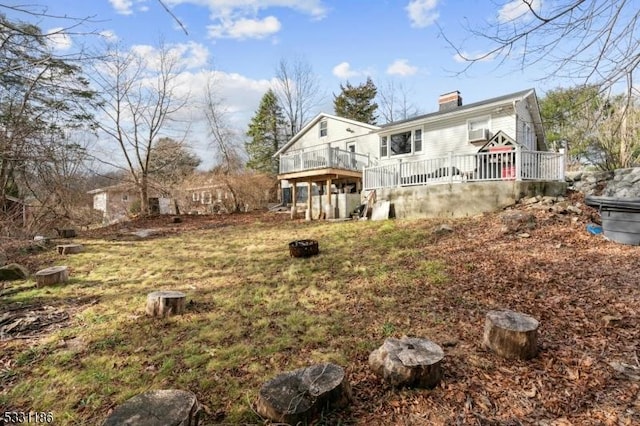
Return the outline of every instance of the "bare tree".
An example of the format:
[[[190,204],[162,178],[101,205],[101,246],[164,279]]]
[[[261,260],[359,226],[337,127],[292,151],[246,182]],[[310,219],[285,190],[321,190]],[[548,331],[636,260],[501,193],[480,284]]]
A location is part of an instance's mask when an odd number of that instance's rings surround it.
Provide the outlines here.
[[[229,124],[227,117],[227,111],[223,103],[223,99],[219,97],[217,93],[214,79],[210,78],[207,82],[205,94],[205,99],[204,112],[211,140],[210,144],[215,151],[217,157],[217,164],[214,168],[214,173],[218,176],[218,180],[225,186],[232,196],[233,206],[232,210],[237,212],[241,210],[241,204],[236,186],[237,179],[234,178],[243,170],[244,161],[242,149],[242,145],[237,134]]]
[[[383,85],[378,87],[378,99],[379,111],[385,123],[390,123],[399,120],[404,120],[419,114],[419,109],[414,103],[410,101],[410,91],[403,83],[392,80],[387,80]]]
[[[310,113],[320,100],[321,95],[320,88],[317,77],[313,72],[311,65],[301,57],[296,57],[291,63],[285,59],[281,59],[276,69],[276,83],[274,88],[282,107],[288,123],[288,131],[287,138],[290,138],[302,129],[307,120],[310,119]]]
[[[640,9],[636,0],[563,0],[550,2],[538,0],[504,0],[498,2],[499,12],[497,19],[478,27],[466,27],[472,37],[487,40],[488,46],[481,55],[468,53],[464,45],[458,44],[445,36],[448,42],[455,50],[459,58],[468,62],[465,71],[475,63],[491,59],[499,59],[502,65],[509,59],[518,58],[521,68],[537,65],[545,66],[547,77],[566,78],[574,83],[580,79],[585,85],[598,85],[604,93],[618,83],[625,83],[628,95],[639,90],[633,85],[640,61],[640,40],[638,36],[640,21]]]
[[[161,44],[156,58],[144,58],[132,51],[124,52],[116,48],[110,49],[107,59],[98,63],[93,74],[93,81],[100,94],[98,128],[107,139],[115,143],[127,170],[133,182],[140,192],[142,214],[149,214],[149,187],[154,154],[154,143],[162,131],[168,128],[175,113],[185,106],[187,97],[178,93],[180,65],[178,55]],[[108,163],[120,168],[120,164]]]

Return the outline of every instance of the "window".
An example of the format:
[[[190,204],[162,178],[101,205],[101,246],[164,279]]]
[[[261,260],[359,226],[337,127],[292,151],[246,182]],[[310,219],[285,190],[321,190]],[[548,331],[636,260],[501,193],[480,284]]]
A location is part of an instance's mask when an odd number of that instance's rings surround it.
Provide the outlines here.
[[[211,193],[209,192],[203,192],[202,195],[202,204],[211,204]]]
[[[355,152],[355,143],[348,143],[347,146],[347,150],[350,152]]]
[[[407,154],[411,153],[412,147],[412,137],[411,139],[412,131],[395,134],[390,136],[390,146],[391,156],[396,155]]]
[[[523,123],[524,137],[524,145],[528,147],[530,149],[534,149],[533,136],[532,130],[530,126],[526,123]]]
[[[195,192],[193,193],[192,194],[192,201],[196,202],[199,201],[200,197],[199,198],[199,193]]]
[[[320,129],[319,133],[320,137],[325,137],[328,135],[327,122],[326,120],[320,122]]]
[[[123,202],[127,202],[128,200],[128,194],[122,194],[122,200]]]
[[[380,138],[380,157],[383,158],[388,156],[388,141],[386,136],[384,136]]]
[[[421,152],[422,150],[422,130],[420,129],[416,129],[418,130],[414,130],[414,152]]]
[[[489,121],[489,117],[480,118],[474,119],[468,121],[468,140],[472,142],[473,141],[486,141],[488,138]]]

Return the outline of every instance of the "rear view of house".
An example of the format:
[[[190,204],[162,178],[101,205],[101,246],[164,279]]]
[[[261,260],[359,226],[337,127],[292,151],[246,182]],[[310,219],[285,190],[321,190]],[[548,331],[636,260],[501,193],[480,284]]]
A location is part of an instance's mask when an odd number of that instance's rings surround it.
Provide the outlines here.
[[[380,126],[373,126],[321,113],[276,154],[280,156],[280,180],[283,187],[292,187],[292,194],[304,189],[317,197],[305,197],[306,207],[317,217],[323,214],[327,217],[348,217],[352,204],[340,203],[340,194],[355,191],[362,199],[374,190],[378,199],[385,199],[394,204],[396,214],[401,217],[445,215],[459,216],[501,208],[532,192],[563,192],[563,186],[541,183],[564,182],[564,153],[547,152],[536,93],[531,89],[465,105],[458,91],[443,94],[440,98],[438,111]],[[469,200],[476,196],[478,209],[471,209],[456,200]],[[294,207],[300,199],[293,197],[291,201]],[[448,198],[452,200],[448,203],[441,201]]]

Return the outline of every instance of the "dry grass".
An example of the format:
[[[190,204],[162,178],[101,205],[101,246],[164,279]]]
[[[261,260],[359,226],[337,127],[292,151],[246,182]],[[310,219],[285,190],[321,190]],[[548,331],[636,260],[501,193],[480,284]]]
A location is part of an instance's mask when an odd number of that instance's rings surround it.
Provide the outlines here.
[[[83,238],[86,252],[62,258],[51,250],[35,256],[34,265],[47,266],[64,263],[71,268],[71,282],[37,290],[32,280],[11,284],[0,299],[0,312],[46,305],[69,312],[69,321],[31,338],[1,341],[0,406],[5,410],[53,411],[57,425],[99,424],[111,409],[132,396],[149,389],[176,388],[192,390],[206,407],[205,424],[263,424],[251,408],[261,384],[281,372],[320,362],[331,361],[346,367],[356,397],[350,409],[326,415],[319,424],[523,424],[564,419],[570,424],[631,424],[638,421],[637,385],[617,377],[605,364],[609,358],[629,363],[639,342],[637,327],[639,248],[615,245],[585,234],[583,224],[543,216],[528,240],[500,234],[498,217],[492,216],[453,221],[454,234],[439,236],[431,232],[438,220],[411,221],[308,223],[253,216],[232,224],[216,218],[163,231],[140,240],[124,229],[105,231],[97,238]],[[388,389],[367,367],[368,354],[387,337],[404,335],[427,337],[447,347],[444,382],[434,391]],[[499,306],[527,312],[542,320],[541,355],[529,364],[503,361],[479,347],[485,311]],[[162,289],[184,291],[189,301],[186,314],[163,321],[144,316],[146,293]],[[289,258],[287,245],[292,239],[318,239],[322,254],[308,259]],[[602,327],[602,315],[624,319]]]

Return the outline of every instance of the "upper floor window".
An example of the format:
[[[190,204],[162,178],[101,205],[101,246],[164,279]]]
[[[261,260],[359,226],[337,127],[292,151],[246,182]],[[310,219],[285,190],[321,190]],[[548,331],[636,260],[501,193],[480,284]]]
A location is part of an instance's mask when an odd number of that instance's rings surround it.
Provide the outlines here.
[[[123,202],[127,202],[128,200],[128,194],[122,194],[122,200]]]
[[[320,126],[319,135],[321,137],[325,137],[328,135],[327,122],[326,120],[320,122]]]

